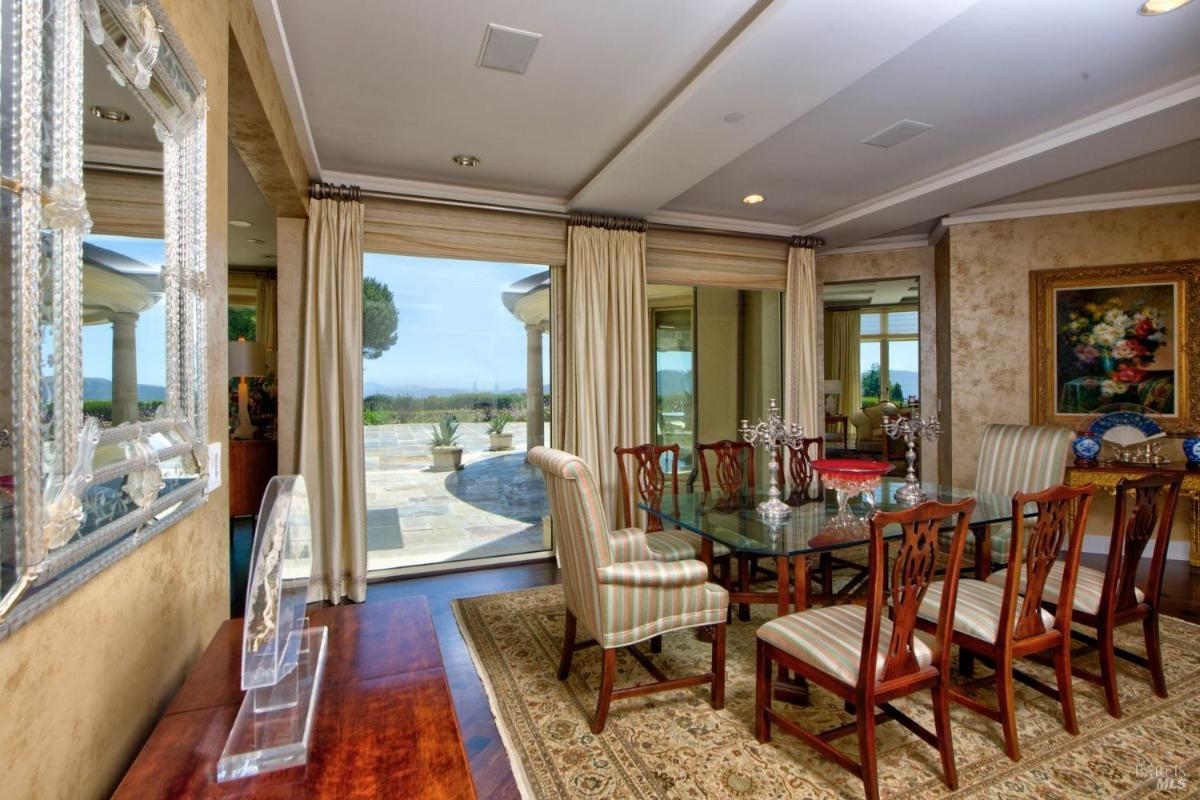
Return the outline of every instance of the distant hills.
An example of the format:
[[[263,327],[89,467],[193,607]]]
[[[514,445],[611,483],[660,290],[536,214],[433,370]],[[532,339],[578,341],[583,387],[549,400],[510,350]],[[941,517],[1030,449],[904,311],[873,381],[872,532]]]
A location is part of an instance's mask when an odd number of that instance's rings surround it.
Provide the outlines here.
[[[95,400],[112,400],[112,382],[108,379],[84,377],[83,382],[83,397],[84,401]],[[165,401],[165,387],[145,384],[137,384],[137,396],[139,401]]]
[[[432,396],[445,396],[459,394],[523,394],[527,391],[524,386],[513,388],[503,388],[495,391],[488,388],[444,388],[405,384],[395,385],[387,385],[376,382],[365,382],[363,392],[365,396],[380,394],[400,396],[406,395],[416,398],[424,398]],[[544,393],[549,393],[550,389],[549,384],[544,384]]]

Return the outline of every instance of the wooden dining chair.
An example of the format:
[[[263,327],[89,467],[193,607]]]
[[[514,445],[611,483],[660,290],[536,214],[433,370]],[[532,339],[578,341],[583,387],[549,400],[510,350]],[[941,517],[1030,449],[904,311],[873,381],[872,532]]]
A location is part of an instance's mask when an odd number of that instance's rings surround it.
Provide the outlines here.
[[[953,643],[959,646],[961,659],[979,655],[995,666],[993,674],[961,684],[950,691],[951,700],[1001,724],[1006,754],[1015,761],[1020,759],[1015,713],[1014,678],[1056,700],[1061,705],[1065,729],[1074,736],[1078,731],[1071,682],[1071,607],[1093,487],[1079,488],[1058,486],[1036,493],[1014,495],[1012,502],[1012,534],[1008,572],[1002,585],[963,577],[957,584],[958,603],[953,622]],[[928,632],[941,630],[945,622],[939,603],[942,592],[951,590],[949,564],[945,582],[932,585],[918,613],[917,627]],[[1049,655],[1055,670],[1057,690],[1015,669],[1014,659]],[[1059,574],[1059,596],[1066,605],[1053,614],[1042,607],[1048,576],[1065,544],[1067,553]],[[985,684],[995,684],[997,706],[993,708],[969,696],[966,692]],[[1037,518],[1027,523],[1023,513],[1027,504],[1037,504]],[[1026,592],[1022,598],[1018,577],[1026,574]]]
[[[755,491],[755,453],[753,445],[746,442],[725,439],[710,443],[698,443],[695,448],[702,486],[705,493],[712,492],[714,483],[724,496],[724,501],[716,504],[718,510],[725,508],[732,510],[741,507],[743,500],[753,502]],[[749,554],[739,553],[737,557],[739,590],[743,592],[749,592],[753,572],[757,569],[758,558]],[[740,603],[738,613],[739,619],[746,622],[750,619],[750,604]],[[713,462],[710,474],[710,458]]]
[[[1183,475],[1159,474],[1136,479],[1122,479],[1117,488],[1113,523],[1106,565],[1103,571],[1079,566],[1073,600],[1072,621],[1096,630],[1095,638],[1073,629],[1072,636],[1086,644],[1072,652],[1072,671],[1074,675],[1103,687],[1107,712],[1115,718],[1121,717],[1116,670],[1117,655],[1149,670],[1154,694],[1166,699],[1167,691],[1163,672],[1158,624],[1158,614],[1167,549]],[[1113,638],[1116,627],[1142,622],[1146,657],[1115,647]],[[1064,564],[1056,561],[1046,579],[1043,601],[1050,609],[1058,609]],[[1099,652],[1100,670],[1098,674],[1079,666],[1076,657],[1094,651]],[[1137,577],[1140,560],[1153,541],[1147,580],[1139,587]],[[1000,583],[1007,579],[1007,570],[990,575],[988,580]],[[1025,592],[1026,576],[1021,575],[1020,590]]]
[[[557,678],[567,680],[575,650],[597,645],[603,649],[598,707],[590,728],[597,735],[604,729],[611,700],[710,683],[712,704],[715,709],[723,709],[725,681],[725,626],[730,596],[724,588],[708,582],[708,567],[696,560],[665,563],[654,558],[640,528],[610,531],[597,483],[585,462],[569,453],[545,447],[533,447],[526,458],[543,473],[562,564],[562,584],[566,609],[565,630]],[[712,630],[711,670],[700,675],[671,679],[633,645],[676,630],[701,627]],[[655,682],[614,690],[617,650],[624,648],[655,678]],[[575,641],[578,626],[591,638],[582,642]]]
[[[777,456],[777,480],[780,488],[786,495],[786,502],[790,505],[798,505],[820,498],[818,479],[812,467],[812,461],[824,458],[825,448],[824,437],[801,438],[799,445],[782,445]],[[814,498],[814,488],[819,489]]]
[[[955,590],[974,498],[948,505],[929,502],[904,511],[875,513],[870,521],[869,576],[866,605],[838,605],[806,610],[778,618],[758,628],[755,730],[758,742],[770,742],[773,723],[862,779],[867,799],[879,797],[875,725],[891,717],[940,752],[944,781],[950,789],[958,788],[949,720],[949,663],[951,628],[957,594]],[[815,735],[774,710],[772,677],[776,663],[835,694],[854,709],[856,721]],[[929,591],[938,565],[939,529],[948,519],[955,518],[949,554],[951,569],[936,602],[941,620],[931,643],[913,634],[919,608],[929,602]],[[931,732],[891,705],[893,700],[927,689],[931,690],[935,731]],[[884,530],[898,525],[903,533],[890,573],[884,553]],[[830,743],[857,731],[860,759],[856,762]],[[883,612],[891,606],[891,619]]]
[[[642,444],[634,446],[613,448],[617,458],[622,497],[623,525],[627,528],[636,527],[636,510],[638,501],[660,510],[669,495],[672,511],[679,514],[679,445]],[[664,530],[661,519],[653,514],[646,514],[646,526],[647,542],[657,560],[668,562],[702,558],[702,539],[697,533],[681,530]],[[718,542],[713,542],[713,559],[722,585],[728,587],[731,570],[729,548]],[[669,455],[671,471],[669,484],[662,466],[663,455]]]

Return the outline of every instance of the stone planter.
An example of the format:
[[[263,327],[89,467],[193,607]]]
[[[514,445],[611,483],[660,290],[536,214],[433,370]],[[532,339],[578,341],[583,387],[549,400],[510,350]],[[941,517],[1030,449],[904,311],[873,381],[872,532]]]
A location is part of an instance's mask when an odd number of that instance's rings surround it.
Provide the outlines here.
[[[490,443],[490,449],[493,451],[500,451],[513,449],[513,433],[489,433]]]
[[[462,468],[462,458],[463,448],[455,446],[431,446],[433,461],[432,471],[436,472],[457,470]]]

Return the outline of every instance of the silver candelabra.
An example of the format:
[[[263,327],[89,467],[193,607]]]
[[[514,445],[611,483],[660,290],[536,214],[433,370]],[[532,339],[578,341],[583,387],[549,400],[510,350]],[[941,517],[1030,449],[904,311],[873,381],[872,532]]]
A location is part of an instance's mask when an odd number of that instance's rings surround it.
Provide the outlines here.
[[[907,505],[915,505],[925,501],[928,497],[921,487],[915,468],[917,440],[923,437],[931,441],[937,439],[942,431],[940,421],[933,415],[923,418],[919,416],[916,397],[910,397],[908,401],[910,417],[883,418],[883,427],[886,434],[893,439],[903,438],[906,444],[907,472],[905,482],[893,495],[896,500]]]
[[[771,520],[780,520],[788,518],[791,508],[782,500],[777,478],[779,469],[778,455],[781,445],[797,446],[801,444],[804,437],[803,427],[796,423],[784,423],[776,401],[773,397],[769,403],[767,420],[760,420],[755,426],[750,426],[748,420],[742,419],[739,433],[744,441],[752,445],[763,445],[768,448],[770,460],[769,469],[770,480],[767,500],[757,505],[757,511],[761,517]]]

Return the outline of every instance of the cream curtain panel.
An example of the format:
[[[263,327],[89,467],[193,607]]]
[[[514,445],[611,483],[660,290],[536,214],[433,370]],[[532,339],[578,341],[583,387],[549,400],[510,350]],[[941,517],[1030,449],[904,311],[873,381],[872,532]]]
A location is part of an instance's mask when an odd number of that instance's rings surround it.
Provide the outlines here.
[[[859,333],[860,329],[859,310],[826,311],[825,339],[828,357],[826,361],[826,377],[840,381],[842,393],[838,399],[838,409],[841,414],[848,417],[852,413],[859,410],[861,382]]]
[[[649,442],[651,433],[651,403],[648,311],[646,297],[646,257],[645,232],[573,225],[568,228],[567,262],[563,277],[562,334],[565,379],[561,383],[563,402],[553,410],[563,429],[559,447],[586,460],[597,479],[610,524],[619,524],[620,487],[614,448]]]
[[[311,199],[309,207],[301,376],[302,396],[300,420],[299,467],[307,485],[312,517],[313,563],[308,601],[365,601],[367,568],[366,521],[362,424],[362,251],[364,211],[361,202],[333,199]]]
[[[277,312],[276,299],[277,283],[275,279],[260,277],[256,279],[256,340],[261,343],[267,351],[273,353],[277,351],[277,327],[276,316]]]
[[[786,420],[801,423],[807,436],[823,435],[824,427],[822,384],[817,351],[817,320],[819,312],[816,271],[815,252],[813,248],[792,246],[789,253],[785,299],[784,382],[784,416]]]

